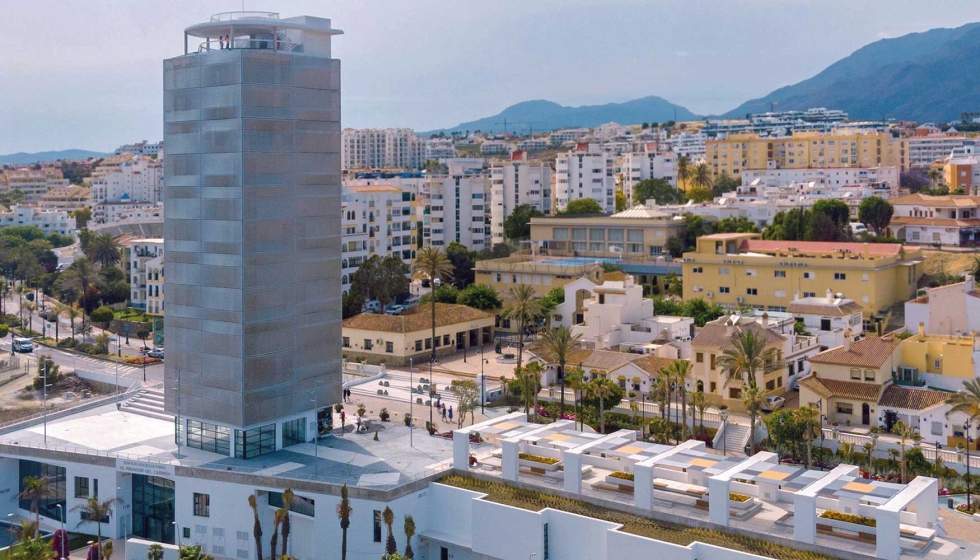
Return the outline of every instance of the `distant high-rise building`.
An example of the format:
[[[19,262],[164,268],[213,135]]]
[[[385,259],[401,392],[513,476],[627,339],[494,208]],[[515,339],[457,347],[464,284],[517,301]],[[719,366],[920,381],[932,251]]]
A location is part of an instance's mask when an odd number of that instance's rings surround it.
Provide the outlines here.
[[[526,152],[514,151],[508,161],[493,162],[491,169],[490,206],[491,225],[490,223],[491,245],[503,243],[505,238],[504,225],[506,218],[519,205],[530,204],[547,216],[554,213],[554,205],[552,189],[552,171],[550,163],[529,159]]]
[[[386,168],[395,168],[416,169],[422,167],[426,160],[427,146],[425,140],[421,139],[410,129],[398,128],[387,129],[344,129],[342,133],[342,161],[343,169]]]
[[[601,152],[597,144],[579,143],[575,150],[559,154],[556,161],[556,194],[556,209],[564,210],[569,202],[580,199],[594,199],[605,212],[610,213],[615,210],[614,155]]]
[[[325,407],[340,400],[342,379],[340,345],[327,343],[341,337],[340,242],[341,172],[340,149],[340,61],[331,57],[331,37],[342,32],[332,29],[328,19],[305,16],[282,19],[275,13],[235,12],[185,29],[185,54],[164,61],[164,100],[165,186],[166,318],[165,407],[178,418],[178,439],[184,445],[247,459],[311,439],[325,413],[318,414],[315,404]]]

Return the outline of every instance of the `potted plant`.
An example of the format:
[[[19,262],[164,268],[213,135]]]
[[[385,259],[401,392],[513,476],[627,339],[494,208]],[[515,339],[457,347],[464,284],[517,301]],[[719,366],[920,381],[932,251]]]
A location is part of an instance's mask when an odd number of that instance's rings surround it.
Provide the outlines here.
[[[379,418],[380,418],[382,422],[387,422],[390,416],[390,415],[386,408],[382,408],[379,413]]]
[[[404,422],[405,426],[411,426],[412,424],[412,418],[411,414],[406,413],[404,416]]]

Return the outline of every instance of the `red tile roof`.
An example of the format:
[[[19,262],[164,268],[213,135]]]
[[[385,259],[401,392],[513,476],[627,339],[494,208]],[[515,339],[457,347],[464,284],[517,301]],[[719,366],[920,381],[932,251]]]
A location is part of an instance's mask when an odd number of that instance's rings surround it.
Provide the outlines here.
[[[840,365],[870,367],[876,368],[881,367],[898,347],[901,341],[893,338],[870,337],[851,343],[849,350],[842,346],[824,351],[810,358],[810,363],[821,363],[835,365]]]

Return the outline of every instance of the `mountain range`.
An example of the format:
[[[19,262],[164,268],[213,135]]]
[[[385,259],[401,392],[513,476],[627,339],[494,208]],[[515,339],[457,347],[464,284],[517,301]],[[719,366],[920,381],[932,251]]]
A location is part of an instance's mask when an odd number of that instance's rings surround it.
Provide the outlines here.
[[[66,149],[68,150],[51,151],[47,151],[32,153],[19,152],[14,154],[0,155],[0,165],[7,164],[13,165],[30,164],[40,162],[47,162],[59,160],[65,160],[86,159],[94,157],[103,157],[110,154],[78,149]]]
[[[816,107],[845,110],[852,120],[874,120],[889,118],[927,122],[947,122],[959,120],[963,112],[980,111],[980,23],[970,23],[957,28],[942,28],[875,41],[836,62],[811,78],[748,101],[720,116],[724,118],[745,118],[746,114],[769,111],[771,102],[777,103],[776,110],[803,110]],[[479,130],[500,132],[506,118],[508,130],[526,133],[529,129],[539,132],[576,127],[592,127],[609,122],[624,124],[704,119],[682,106],[659,97],[650,96],[624,103],[571,107],[543,100],[518,103],[493,116],[463,123],[440,131],[447,133]],[[421,134],[430,135],[441,130]]]

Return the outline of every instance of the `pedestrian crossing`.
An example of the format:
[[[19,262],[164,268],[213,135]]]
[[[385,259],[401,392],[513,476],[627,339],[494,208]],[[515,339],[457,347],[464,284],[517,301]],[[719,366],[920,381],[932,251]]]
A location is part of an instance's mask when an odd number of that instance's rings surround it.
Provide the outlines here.
[[[117,365],[108,361],[90,357],[76,355],[72,359],[75,364],[76,369],[81,369],[96,372],[110,372],[115,373]],[[125,364],[118,364],[118,370],[120,374],[131,374],[138,373],[142,374],[142,366],[137,366]]]

